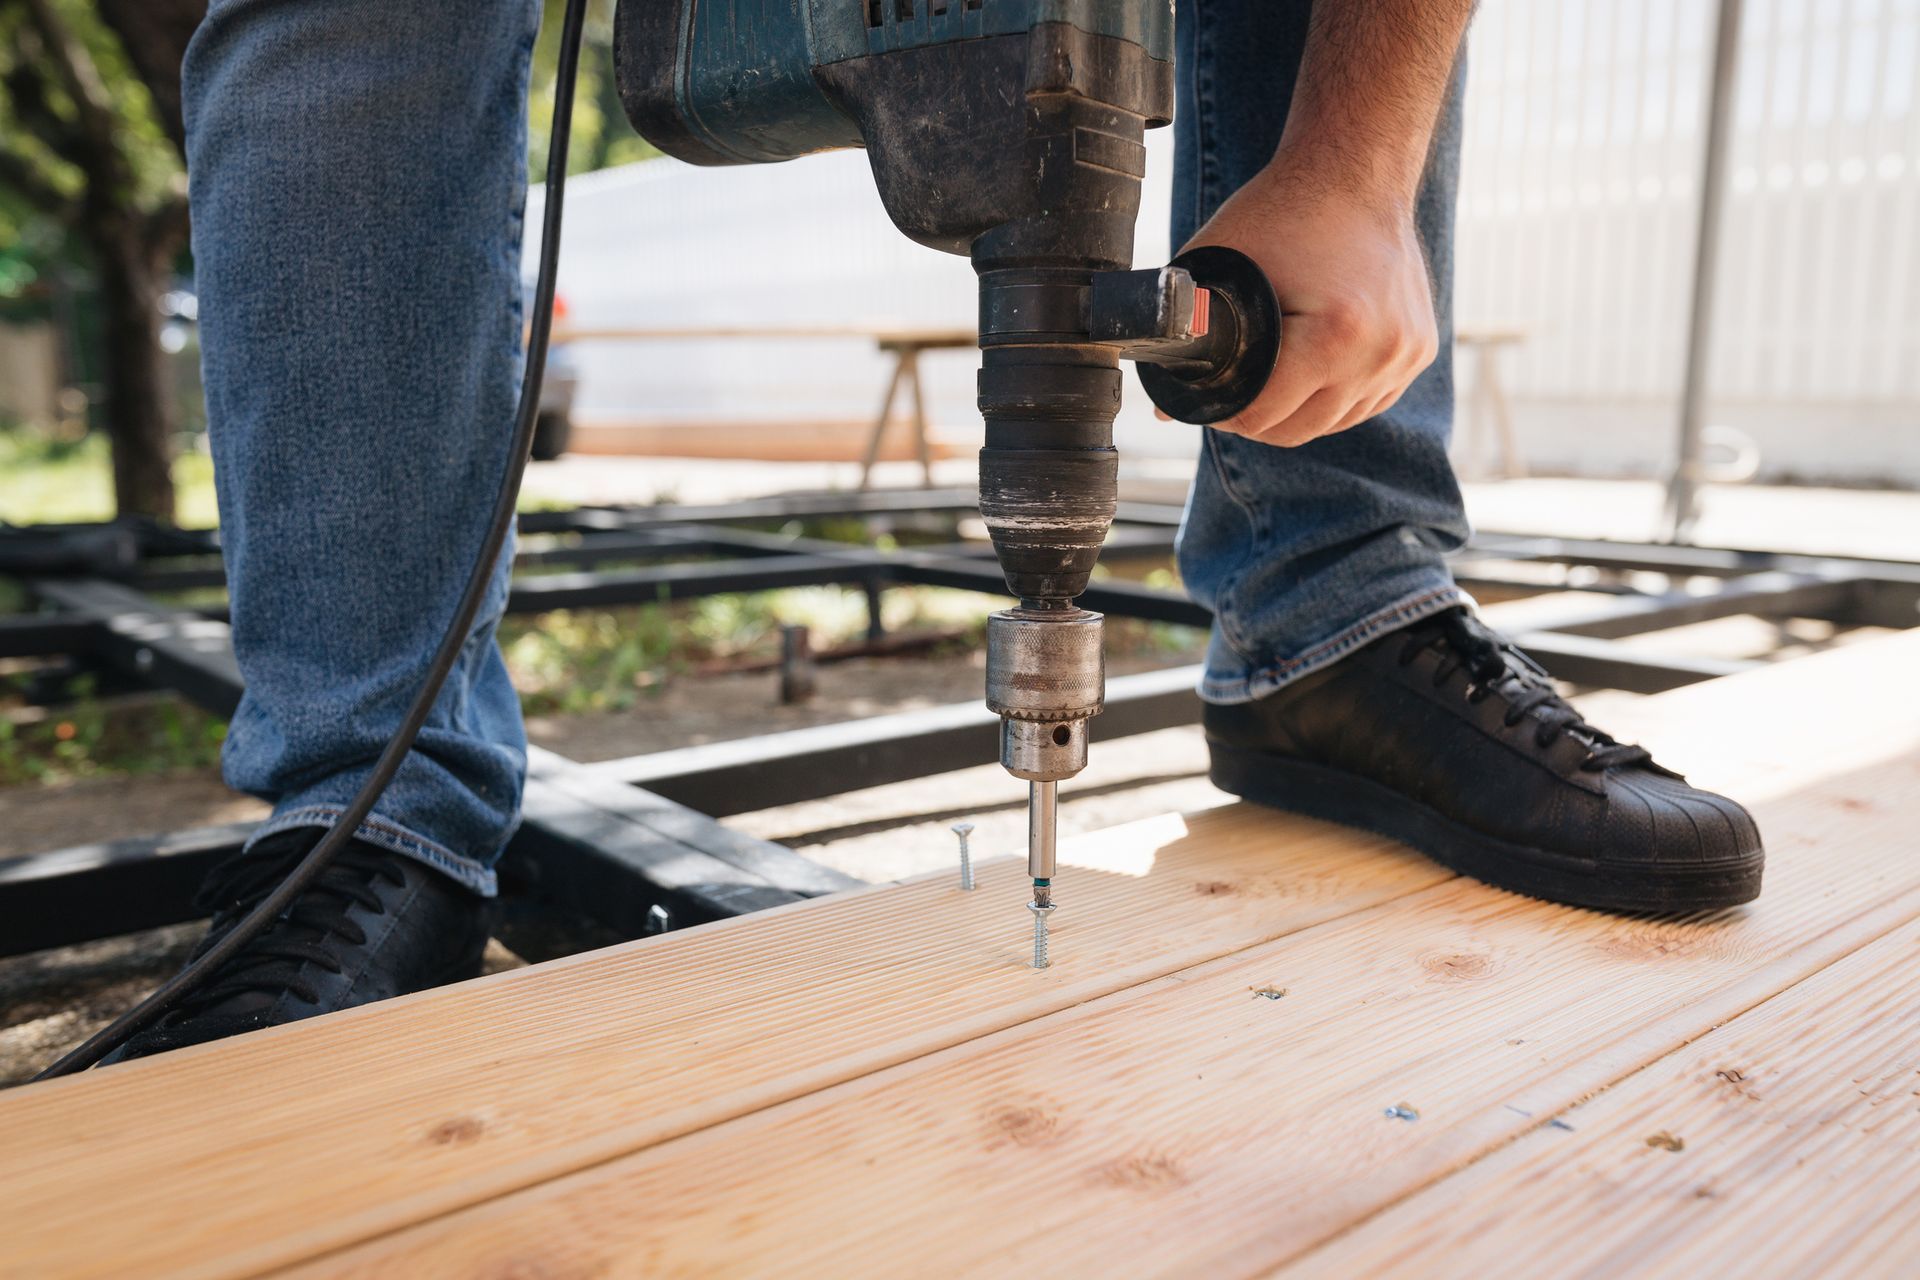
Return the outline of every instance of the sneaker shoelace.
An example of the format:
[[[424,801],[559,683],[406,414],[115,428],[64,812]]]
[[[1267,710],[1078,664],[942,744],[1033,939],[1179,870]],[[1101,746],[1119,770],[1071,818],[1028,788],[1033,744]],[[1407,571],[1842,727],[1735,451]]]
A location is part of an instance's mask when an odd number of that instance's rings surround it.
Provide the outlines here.
[[[1468,672],[1467,700],[1476,705],[1496,695],[1506,703],[1504,722],[1509,729],[1530,716],[1537,721],[1533,743],[1542,751],[1569,734],[1589,749],[1579,768],[1592,773],[1615,767],[1645,765],[1659,770],[1644,747],[1619,742],[1589,723],[1557,692],[1548,673],[1520,650],[1497,635],[1464,610],[1456,608],[1410,628],[1398,658],[1401,665],[1409,665],[1424,651],[1432,649],[1442,654],[1432,680],[1435,687],[1443,686],[1456,670]]]
[[[393,863],[395,855],[351,844],[341,851],[319,876],[265,931],[229,960],[206,987],[192,994],[167,1020],[176,1023],[241,994],[290,992],[311,1004],[320,998],[309,964],[338,975],[344,964],[328,942],[336,938],[356,947],[368,941],[366,932],[348,913],[356,906],[379,912],[384,905],[374,883],[375,878],[403,885],[406,879]],[[203,951],[274,889],[308,850],[304,841],[276,854],[250,850],[214,867],[195,904],[215,913]]]

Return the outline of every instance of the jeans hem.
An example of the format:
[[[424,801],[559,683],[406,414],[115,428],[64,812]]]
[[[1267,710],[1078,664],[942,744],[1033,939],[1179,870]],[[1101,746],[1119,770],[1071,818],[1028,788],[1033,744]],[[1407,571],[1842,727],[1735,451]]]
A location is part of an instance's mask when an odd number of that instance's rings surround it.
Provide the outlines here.
[[[1224,674],[1209,670],[1204,675],[1198,692],[1203,701],[1221,706],[1252,702],[1334,662],[1382,634],[1396,630],[1453,607],[1471,603],[1471,598],[1452,582],[1410,595],[1372,614],[1330,638],[1314,644],[1295,657],[1283,659],[1250,672]]]
[[[498,893],[497,876],[491,868],[454,852],[375,811],[359,825],[354,837],[367,843],[413,859],[447,876],[464,887],[484,897],[491,898]],[[345,806],[312,803],[277,814],[258,827],[248,842],[248,846],[269,835],[304,826],[333,828],[345,811]]]

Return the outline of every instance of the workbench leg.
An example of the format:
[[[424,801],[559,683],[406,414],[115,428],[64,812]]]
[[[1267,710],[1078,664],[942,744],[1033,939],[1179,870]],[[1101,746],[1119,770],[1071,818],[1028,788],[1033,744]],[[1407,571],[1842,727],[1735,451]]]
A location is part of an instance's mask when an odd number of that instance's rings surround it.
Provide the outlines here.
[[[903,353],[902,361],[911,392],[913,411],[912,423],[917,454],[922,470],[922,489],[932,489],[934,485],[927,418],[925,412],[917,349]]]
[[[863,461],[859,489],[864,491],[870,488],[871,472],[878,458],[889,421],[892,406],[909,359],[904,351],[897,355],[891,378],[884,393],[874,427],[869,439]]]
[[[1500,454],[1500,479],[1524,478],[1526,470],[1519,453],[1509,402],[1498,375],[1498,345],[1490,344],[1482,348],[1477,379],[1483,389],[1497,435]]]

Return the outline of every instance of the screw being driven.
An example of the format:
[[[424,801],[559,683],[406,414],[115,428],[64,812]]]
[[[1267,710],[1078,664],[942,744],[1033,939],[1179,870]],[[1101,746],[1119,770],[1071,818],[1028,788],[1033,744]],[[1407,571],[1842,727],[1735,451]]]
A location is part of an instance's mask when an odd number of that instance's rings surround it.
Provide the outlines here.
[[[1048,917],[1056,908],[1053,904],[1036,901],[1028,905],[1034,917],[1033,944],[1033,968],[1044,969],[1050,966],[1048,928]]]
[[[962,822],[952,826],[951,830],[957,835],[959,844],[960,880],[960,889],[969,891],[975,889],[975,884],[969,849],[969,836],[975,828],[973,824]]]

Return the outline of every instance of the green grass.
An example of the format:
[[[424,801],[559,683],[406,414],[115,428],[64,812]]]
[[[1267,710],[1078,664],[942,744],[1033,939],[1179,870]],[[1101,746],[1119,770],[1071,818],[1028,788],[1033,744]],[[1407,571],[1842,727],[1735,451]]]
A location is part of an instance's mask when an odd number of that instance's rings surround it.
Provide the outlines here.
[[[776,654],[781,625],[807,625],[816,649],[852,642],[865,634],[868,619],[863,592],[839,587],[808,587],[760,593],[725,595],[692,601],[601,610],[564,610],[505,618],[498,633],[502,650],[527,715],[607,712],[630,709],[670,679],[709,659]],[[978,641],[985,620],[979,596],[936,588],[898,588],[886,594],[884,620],[890,630],[965,630],[961,644]]]
[[[17,429],[0,433],[0,521],[18,524],[82,522],[109,520],[115,515],[108,441],[97,432],[72,443],[51,439],[42,434]],[[174,461],[173,474],[176,487],[176,523],[185,528],[210,527],[217,523],[211,458],[200,451],[186,451]]]
[[[39,716],[22,705],[15,678],[0,683],[0,787],[46,783],[81,777],[145,775],[216,766],[227,723],[180,700],[169,698],[131,704],[94,699],[85,677],[74,682],[77,701]]]

